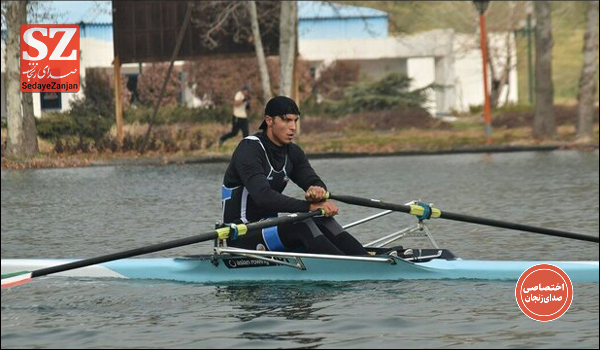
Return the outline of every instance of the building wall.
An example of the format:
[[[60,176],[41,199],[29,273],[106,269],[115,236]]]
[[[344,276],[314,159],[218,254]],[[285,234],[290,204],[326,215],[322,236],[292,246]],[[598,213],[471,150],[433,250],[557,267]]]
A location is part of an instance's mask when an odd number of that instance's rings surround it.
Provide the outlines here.
[[[450,45],[453,41],[454,30],[443,30],[439,29],[411,35],[391,37],[365,38],[350,38],[316,39],[299,40],[299,52],[302,57],[310,61],[322,61],[327,62],[339,59],[351,60],[352,59],[359,60],[393,58],[433,57],[446,55],[450,49]]]
[[[435,82],[435,57],[426,57],[424,58],[413,58],[407,59],[407,75],[413,79],[411,89],[418,89],[423,88],[432,84]],[[428,101],[425,106],[425,107],[430,114],[435,115],[437,110],[436,92],[431,89],[427,92]]]
[[[380,79],[392,73],[403,75],[408,75],[407,64],[407,60],[403,58],[385,58],[383,59],[355,60],[355,62],[359,64],[360,70],[361,72],[368,73],[369,77],[376,79]]]
[[[457,110],[462,111],[468,111],[470,106],[483,105],[484,101],[483,78],[482,57],[478,37],[474,35],[458,35],[454,44],[454,49],[456,53],[455,69],[456,73],[456,88],[457,86],[456,98]],[[509,90],[504,89],[499,101],[502,106],[508,97],[510,103],[518,103],[518,78],[516,64],[516,46],[513,34],[509,34],[509,41],[511,56],[511,69],[509,75]],[[499,71],[503,69],[505,64],[507,55],[506,48],[506,33],[488,33],[488,46],[496,58],[495,63],[495,69]],[[488,68],[488,91],[490,91],[491,81],[490,73]]]

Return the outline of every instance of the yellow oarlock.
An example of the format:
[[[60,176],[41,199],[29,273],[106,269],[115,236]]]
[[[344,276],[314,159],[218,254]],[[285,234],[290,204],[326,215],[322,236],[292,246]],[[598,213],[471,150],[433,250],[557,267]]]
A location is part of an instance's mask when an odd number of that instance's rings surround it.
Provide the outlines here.
[[[425,214],[425,209],[423,206],[414,204],[410,206],[410,210],[409,214],[417,217],[422,216]],[[441,215],[441,211],[438,209],[433,207],[429,207],[431,208],[431,218],[439,218]]]
[[[232,229],[228,226],[217,229],[216,231],[218,235],[218,238],[223,240],[229,238],[229,234],[231,230]],[[237,225],[238,232],[238,236],[243,235],[247,233],[247,226],[244,224],[241,224]]]

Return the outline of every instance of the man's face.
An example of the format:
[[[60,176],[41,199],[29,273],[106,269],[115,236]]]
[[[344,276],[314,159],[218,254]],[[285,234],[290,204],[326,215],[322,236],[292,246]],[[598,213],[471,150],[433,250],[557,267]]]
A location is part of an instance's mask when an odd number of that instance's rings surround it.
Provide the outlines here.
[[[297,123],[300,115],[292,114],[286,114],[286,115],[274,117],[268,116],[266,117],[267,129],[267,135],[276,145],[281,146],[291,143],[296,132]]]

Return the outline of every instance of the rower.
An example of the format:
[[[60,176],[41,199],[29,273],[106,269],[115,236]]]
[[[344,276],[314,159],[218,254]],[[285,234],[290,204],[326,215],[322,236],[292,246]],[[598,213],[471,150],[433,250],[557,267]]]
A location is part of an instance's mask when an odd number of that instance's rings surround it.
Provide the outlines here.
[[[284,251],[300,251],[310,253],[344,255],[368,255],[362,245],[341,227],[333,217],[340,211],[334,203],[325,200],[326,186],[310,164],[301,148],[292,142],[300,115],[300,111],[293,100],[284,96],[278,96],[269,100],[265,108],[264,119],[260,127],[261,131],[242,140],[237,146],[224,176],[222,191],[223,222],[230,224],[247,223],[277,217],[279,213],[307,212],[322,209],[326,212],[324,217],[312,218],[296,223],[277,226],[254,232],[250,232],[236,239],[235,235],[227,240],[228,246],[255,250]],[[281,194],[290,180],[295,183],[305,191],[305,200],[297,199]]]

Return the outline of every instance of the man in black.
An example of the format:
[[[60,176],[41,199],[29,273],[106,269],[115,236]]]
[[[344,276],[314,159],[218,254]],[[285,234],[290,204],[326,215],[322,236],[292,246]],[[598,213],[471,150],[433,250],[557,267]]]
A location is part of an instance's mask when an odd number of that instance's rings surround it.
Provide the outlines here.
[[[333,203],[324,200],[326,186],[311,166],[301,148],[292,142],[300,114],[298,107],[292,99],[282,96],[276,96],[266,104],[264,120],[260,127],[262,131],[241,141],[233,155],[224,177],[222,192],[223,222],[228,223],[246,223],[276,217],[279,212],[305,212],[321,209],[325,210],[325,217],[309,219],[299,222],[265,229],[261,231],[249,232],[236,240],[228,240],[228,246],[250,249],[278,251],[301,251],[311,253],[346,255],[368,255],[361,244],[341,227],[332,217],[338,213],[338,207]],[[305,191],[305,200],[299,200],[282,194],[290,179]]]
[[[235,137],[241,129],[244,138],[249,135],[248,126],[248,114],[250,107],[249,102],[250,104],[250,88],[248,85],[244,85],[241,90],[236,93],[234,97],[233,107],[232,126],[232,130],[228,133],[225,134],[220,137],[218,142],[219,148],[227,139]]]

